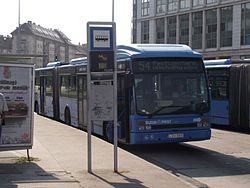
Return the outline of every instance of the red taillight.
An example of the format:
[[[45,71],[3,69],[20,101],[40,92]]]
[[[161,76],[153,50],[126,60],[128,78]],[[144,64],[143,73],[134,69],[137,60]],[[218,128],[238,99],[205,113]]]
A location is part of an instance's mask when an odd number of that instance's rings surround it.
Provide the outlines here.
[[[138,121],[138,126],[139,130],[145,130],[145,121]]]
[[[203,117],[202,120],[203,126],[208,126],[209,124],[209,118],[207,117]]]

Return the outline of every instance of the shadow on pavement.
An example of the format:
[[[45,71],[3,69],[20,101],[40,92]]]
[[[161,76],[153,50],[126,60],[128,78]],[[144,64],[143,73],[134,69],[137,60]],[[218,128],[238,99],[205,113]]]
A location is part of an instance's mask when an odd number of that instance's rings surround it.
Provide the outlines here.
[[[129,188],[127,187],[132,188],[146,188],[143,184],[142,186],[142,182],[136,179],[132,179],[118,172],[119,173],[115,173],[117,174],[123,178],[127,183],[123,183],[111,182],[100,176],[95,173],[92,173],[92,175],[93,175],[102,181],[105,182],[110,185],[116,188]]]
[[[15,159],[7,159],[12,161],[10,162],[6,162],[6,159],[1,159],[0,157],[0,187],[18,187],[18,185],[23,184],[29,184],[36,183],[34,184],[43,183],[48,183],[65,182],[72,181],[67,173],[63,171],[45,171],[35,163],[31,162],[15,163]]]
[[[177,176],[180,174],[191,177],[210,177],[227,176],[250,175],[250,159],[246,158],[235,157],[231,155],[227,155],[210,150],[191,145],[189,144],[183,143],[181,144],[166,144],[131,146],[119,146],[121,147],[129,152],[134,154],[143,159],[168,171]]]

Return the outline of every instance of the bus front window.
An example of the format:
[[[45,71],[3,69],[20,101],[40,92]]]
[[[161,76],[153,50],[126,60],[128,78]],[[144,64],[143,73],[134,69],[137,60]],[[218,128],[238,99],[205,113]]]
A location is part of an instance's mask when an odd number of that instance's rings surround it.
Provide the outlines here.
[[[204,112],[200,112],[200,106],[206,104],[204,105],[208,106],[208,95],[206,82],[204,73],[146,73],[135,74],[135,89],[136,99],[137,113],[143,115],[171,114],[186,113],[203,113],[208,110],[205,110]]]
[[[137,109],[140,112],[144,114],[148,114],[150,113],[157,107],[155,103],[156,98],[155,85],[154,78],[153,80],[154,75],[152,74],[147,74],[149,75],[143,74],[139,74],[135,76],[135,89],[136,93]]]

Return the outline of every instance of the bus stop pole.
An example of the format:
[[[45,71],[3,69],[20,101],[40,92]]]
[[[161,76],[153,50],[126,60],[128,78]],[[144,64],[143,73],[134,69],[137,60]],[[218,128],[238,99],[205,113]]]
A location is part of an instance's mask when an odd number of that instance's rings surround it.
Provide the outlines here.
[[[87,60],[88,58],[87,71],[87,117],[88,121],[87,130],[88,135],[87,136],[87,163],[88,173],[92,173],[92,159],[91,152],[92,154],[91,141],[91,129],[92,125],[91,116],[90,108],[91,94],[91,76],[89,63],[90,55],[89,53],[90,49],[90,37],[89,24],[87,24],[87,30],[88,48],[88,55]]]
[[[114,84],[113,88],[114,92],[114,104],[113,102],[114,108],[114,172],[118,172],[118,142],[117,127],[118,123],[117,125],[118,118],[117,120],[117,71],[116,54],[116,25],[113,21],[113,32],[114,38],[113,42],[114,50],[114,72],[113,76],[114,80]]]

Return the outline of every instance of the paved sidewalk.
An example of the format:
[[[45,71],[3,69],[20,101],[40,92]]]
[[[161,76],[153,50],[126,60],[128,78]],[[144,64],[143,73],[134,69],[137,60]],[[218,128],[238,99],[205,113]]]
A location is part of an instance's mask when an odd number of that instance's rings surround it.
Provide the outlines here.
[[[30,162],[17,163],[17,159],[21,157],[26,157],[26,150],[0,152],[0,188],[17,187],[23,188],[30,187],[37,187],[42,188],[46,187],[53,188],[62,188],[67,187],[71,188],[86,187],[97,187],[106,188],[110,187],[125,188],[129,187],[143,188],[148,187],[157,188],[161,187],[176,188],[187,188],[193,186],[173,175],[169,172],[154,165],[122,149],[118,149],[118,158],[119,162],[118,167],[119,173],[113,173],[113,145],[93,136],[92,137],[92,162],[93,174],[87,173],[87,133],[60,123],[35,114],[34,141],[33,147],[30,151],[30,156],[36,159]]]

